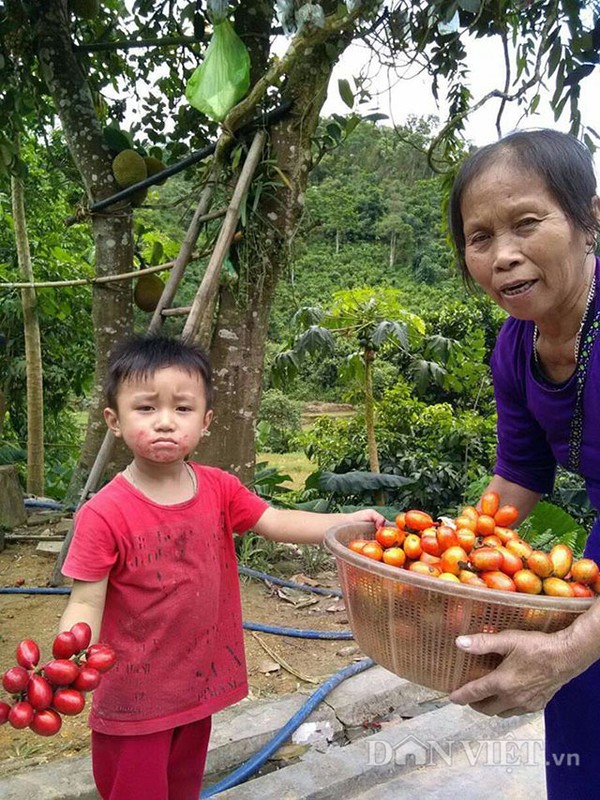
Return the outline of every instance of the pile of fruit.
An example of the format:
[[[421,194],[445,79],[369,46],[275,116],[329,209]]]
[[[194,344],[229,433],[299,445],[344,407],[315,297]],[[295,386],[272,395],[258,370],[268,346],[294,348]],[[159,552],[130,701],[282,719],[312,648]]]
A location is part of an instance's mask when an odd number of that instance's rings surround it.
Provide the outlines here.
[[[55,637],[52,648],[53,660],[39,666],[40,650],[36,642],[30,639],[23,640],[16,648],[17,665],[8,669],[2,676],[2,684],[5,690],[13,696],[12,703],[0,701],[0,724],[7,722],[16,729],[29,728],[37,734],[44,736],[54,735],[61,729],[62,715],[73,716],[82,712],[86,702],[85,694],[94,690],[99,685],[102,675],[113,667],[116,661],[116,655],[113,649],[105,644],[91,644],[91,628],[84,622],[78,622],[68,631],[60,633]]]
[[[537,550],[521,538],[516,530],[511,527],[519,518],[519,509],[509,505],[501,506],[497,492],[489,491],[482,496],[479,510],[472,506],[465,507],[456,519],[442,518],[436,521],[423,510],[410,510],[399,514],[395,520],[396,525],[377,529],[374,540],[355,539],[348,543],[350,549],[368,558],[435,578],[481,587],[530,594],[543,594],[558,597],[593,597],[600,592],[600,571],[596,562],[588,558],[574,559],[572,550],[566,544],[557,544],[548,552]]]

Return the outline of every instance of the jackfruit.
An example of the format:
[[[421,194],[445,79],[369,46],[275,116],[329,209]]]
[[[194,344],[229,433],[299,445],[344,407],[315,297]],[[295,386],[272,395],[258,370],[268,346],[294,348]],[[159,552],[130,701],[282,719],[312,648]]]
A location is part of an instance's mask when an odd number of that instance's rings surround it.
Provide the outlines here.
[[[159,159],[152,156],[145,156],[144,159],[147,169],[147,173],[148,177],[149,177],[161,172],[166,169],[166,165]],[[166,178],[159,182],[158,181],[158,185],[165,184]]]
[[[112,168],[113,174],[119,187],[125,188],[143,180],[147,177],[147,168],[143,157],[135,151],[131,149],[124,149],[114,159],[112,163]]]
[[[134,208],[138,207],[142,205],[146,199],[148,194],[148,189],[144,188],[136,191],[129,199],[131,204]]]
[[[134,291],[134,301],[137,307],[146,312],[153,312],[156,308],[164,288],[164,283],[160,277],[154,273],[150,273],[141,276],[137,281]]]
[[[97,16],[99,12],[100,6],[99,0],[70,0],[69,5],[71,12],[77,17],[86,20],[90,20]]]

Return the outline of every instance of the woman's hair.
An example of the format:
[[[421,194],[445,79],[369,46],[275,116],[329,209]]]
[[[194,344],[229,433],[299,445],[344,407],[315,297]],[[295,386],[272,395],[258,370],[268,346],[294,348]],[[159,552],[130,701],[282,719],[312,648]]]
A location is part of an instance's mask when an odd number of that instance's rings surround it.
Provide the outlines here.
[[[454,181],[449,201],[448,216],[450,234],[455,247],[459,266],[464,278],[468,281],[469,275],[465,260],[465,241],[461,206],[464,194],[474,180],[494,164],[505,161],[519,168],[524,174],[524,183],[532,173],[542,179],[550,192],[567,217],[576,228],[595,236],[599,228],[599,223],[594,213],[593,200],[596,194],[596,182],[592,157],[587,147],[572,135],[548,129],[513,132],[497,142],[480,148],[467,158],[461,167]]]
[[[212,370],[207,355],[197,346],[163,336],[136,336],[118,343],[111,352],[104,387],[107,404],[110,408],[116,409],[118,391],[123,382],[130,380],[144,380],[154,375],[157,370],[170,367],[177,367],[191,375],[196,375],[203,381],[207,411],[212,407]]]

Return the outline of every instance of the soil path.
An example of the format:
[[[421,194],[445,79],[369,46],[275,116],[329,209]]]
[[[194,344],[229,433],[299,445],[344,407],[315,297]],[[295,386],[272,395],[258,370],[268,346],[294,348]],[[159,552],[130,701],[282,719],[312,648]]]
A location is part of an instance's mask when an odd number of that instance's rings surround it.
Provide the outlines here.
[[[300,690],[308,693],[316,687],[304,678],[320,681],[361,656],[352,641],[300,639],[246,631],[245,636],[251,700]],[[348,622],[342,600],[286,590],[251,579],[243,579],[241,585],[245,621],[313,630],[349,630]],[[39,644],[43,657],[48,658],[58,622],[67,599],[65,595],[0,595],[0,674],[15,664],[15,647],[23,638],[32,638]],[[28,729],[17,731],[7,724],[0,727],[0,775],[6,775],[32,765],[87,752],[89,748],[89,732],[84,711],[79,717],[65,718],[60,732],[53,737],[45,738],[36,735]],[[9,587],[22,584],[27,587],[45,587],[53,565],[53,560],[35,553],[36,543],[10,542],[0,554],[0,586]],[[320,586],[337,587],[336,573],[332,570],[320,574],[317,579]],[[0,699],[7,700],[4,691],[0,685]]]

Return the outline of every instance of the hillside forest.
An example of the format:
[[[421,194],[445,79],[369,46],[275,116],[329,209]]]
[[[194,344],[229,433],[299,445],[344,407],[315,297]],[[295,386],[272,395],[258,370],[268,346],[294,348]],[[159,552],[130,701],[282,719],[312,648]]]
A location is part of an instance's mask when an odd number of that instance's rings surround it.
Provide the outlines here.
[[[320,509],[381,501],[390,508],[421,507],[442,513],[478,496],[494,465],[495,417],[488,362],[504,313],[460,280],[455,270],[444,224],[445,179],[432,172],[425,153],[438,120],[414,118],[399,130],[364,119],[349,133],[335,117],[321,122],[315,144],[328,139],[310,176],[302,220],[272,306],[257,437],[259,462],[254,481],[257,490],[279,502]],[[46,495],[64,501],[82,443],[94,366],[90,286],[45,287],[38,290],[44,371],[44,427]],[[60,135],[56,132],[42,149],[30,140],[22,144],[29,169],[24,182],[30,240],[38,281],[56,281],[93,273],[94,245],[86,225],[63,225],[81,191]],[[5,290],[0,295],[1,461],[26,466],[25,370],[22,310],[19,292]],[[135,247],[141,266],[164,263],[175,257],[195,203],[202,167],[190,169],[153,190],[134,217]],[[9,190],[0,191],[0,260],[4,280],[17,280]],[[589,512],[580,487],[567,474],[559,476],[553,500],[584,523]],[[189,266],[175,304],[188,305],[200,280],[215,229],[209,227],[198,247],[201,256]],[[313,466],[304,486],[292,491],[277,463],[279,453],[304,452]],[[222,270],[222,283],[238,281],[236,248],[243,246],[253,195],[242,212],[238,235]],[[301,412],[311,403],[347,404],[350,414],[315,416],[308,425]],[[379,484],[377,491],[359,475],[373,471],[407,480]],[[277,178],[264,171],[253,186],[254,200]],[[369,405],[373,416],[377,464],[373,464],[367,426]],[[135,308],[135,329],[142,332],[148,324],[148,312]],[[181,330],[181,318],[171,317],[164,326],[174,336]],[[369,362],[369,382],[365,384],[365,364]],[[334,480],[352,472],[348,482]]]

